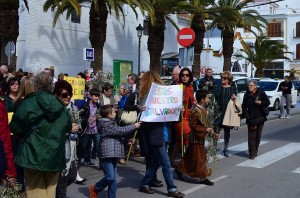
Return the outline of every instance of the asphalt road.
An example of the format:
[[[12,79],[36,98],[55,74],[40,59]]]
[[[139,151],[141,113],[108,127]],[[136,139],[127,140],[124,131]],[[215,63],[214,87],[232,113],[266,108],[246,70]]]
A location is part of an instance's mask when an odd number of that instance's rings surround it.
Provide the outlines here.
[[[244,123],[239,130],[232,130],[229,150],[230,158],[225,158],[220,155],[220,160],[216,163],[213,174],[210,179],[216,183],[211,187],[197,184],[197,181],[186,177],[186,181],[179,181],[175,176],[175,183],[180,191],[184,192],[188,198],[209,198],[213,197],[232,198],[298,198],[300,197],[300,134],[300,109],[299,104],[291,111],[292,115],[291,119],[278,119],[279,111],[271,111],[263,131],[262,140],[259,150],[259,156],[254,160],[249,160],[247,150],[247,129]],[[118,166],[117,193],[117,198],[134,198],[147,197],[152,198],[165,197],[167,192],[166,187],[156,188],[154,195],[148,195],[138,191],[139,184],[145,172],[145,166],[142,158],[134,158],[125,166]],[[95,167],[89,167],[83,166],[80,170],[81,176],[89,178],[85,185],[72,184],[68,189],[68,197],[73,198],[79,198],[88,197],[88,185],[93,184],[103,177],[103,173]],[[99,197],[107,197],[106,189],[103,192],[99,193]],[[223,145],[222,138],[217,147],[222,151]],[[158,172],[158,179],[164,180],[160,169]]]

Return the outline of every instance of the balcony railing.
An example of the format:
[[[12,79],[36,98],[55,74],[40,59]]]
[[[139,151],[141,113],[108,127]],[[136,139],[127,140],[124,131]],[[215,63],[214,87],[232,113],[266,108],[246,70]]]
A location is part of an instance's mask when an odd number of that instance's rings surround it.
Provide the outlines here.
[[[282,31],[266,31],[268,32],[264,32],[263,35],[263,36],[270,37],[284,37],[284,32]]]

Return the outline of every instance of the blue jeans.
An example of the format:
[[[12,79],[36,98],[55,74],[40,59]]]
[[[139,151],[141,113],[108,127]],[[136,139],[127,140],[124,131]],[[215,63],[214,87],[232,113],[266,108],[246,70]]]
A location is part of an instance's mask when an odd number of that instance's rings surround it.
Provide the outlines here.
[[[84,134],[82,138],[82,140],[86,150],[86,153],[84,161],[86,162],[90,162],[91,160],[91,144],[93,140],[93,144],[96,150],[97,155],[99,159],[99,164],[100,162],[100,152],[99,148],[100,140],[100,134],[98,133],[94,134]]]
[[[117,165],[117,158],[102,158],[100,164],[103,170],[104,176],[100,181],[95,184],[95,192],[99,192],[103,190],[108,186],[108,198],[115,198],[116,196],[116,183]]]
[[[148,188],[151,183],[155,180],[156,174],[157,171],[160,166],[162,167],[162,172],[167,186],[168,192],[173,192],[177,191],[177,187],[174,185],[173,176],[170,163],[169,158],[167,151],[167,143],[165,143],[162,147],[150,145],[144,145],[148,147],[147,150],[151,151],[152,152],[147,152],[147,156],[146,163],[147,163],[146,168],[146,172],[141,184],[141,186]]]

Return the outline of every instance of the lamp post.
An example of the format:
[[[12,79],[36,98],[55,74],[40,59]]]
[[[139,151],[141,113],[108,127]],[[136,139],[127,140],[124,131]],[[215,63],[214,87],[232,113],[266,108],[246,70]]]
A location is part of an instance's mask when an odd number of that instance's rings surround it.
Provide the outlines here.
[[[144,29],[143,26],[142,27],[140,23],[138,27],[136,27],[137,33],[138,39],[139,37],[138,50],[138,75],[140,72],[140,51],[141,39],[143,32]]]

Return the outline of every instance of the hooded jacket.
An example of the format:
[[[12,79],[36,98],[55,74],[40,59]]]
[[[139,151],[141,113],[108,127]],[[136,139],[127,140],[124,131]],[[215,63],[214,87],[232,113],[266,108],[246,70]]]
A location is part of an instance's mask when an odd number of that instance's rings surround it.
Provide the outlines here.
[[[15,158],[15,162],[20,166],[41,171],[60,171],[65,168],[66,161],[65,156],[65,147],[66,133],[70,131],[72,126],[70,113],[67,110],[65,106],[59,99],[48,92],[39,91],[26,96],[13,116],[10,125],[12,132],[19,136],[22,139],[23,143],[20,147],[18,152]]]

